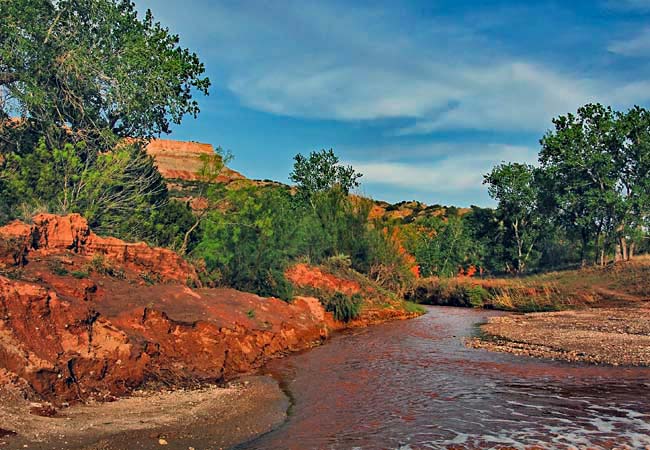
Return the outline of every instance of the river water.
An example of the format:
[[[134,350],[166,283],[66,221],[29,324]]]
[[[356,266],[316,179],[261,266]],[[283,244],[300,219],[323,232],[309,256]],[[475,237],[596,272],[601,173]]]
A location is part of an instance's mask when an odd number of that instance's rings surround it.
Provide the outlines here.
[[[609,368],[539,360],[466,348],[461,339],[477,332],[477,325],[496,313],[485,311],[433,306],[427,314],[417,319],[385,324],[336,336],[324,346],[271,363],[266,370],[279,379],[293,400],[288,421],[275,431],[241,447],[245,449],[404,449],[450,449],[611,448],[650,449],[650,369]]]

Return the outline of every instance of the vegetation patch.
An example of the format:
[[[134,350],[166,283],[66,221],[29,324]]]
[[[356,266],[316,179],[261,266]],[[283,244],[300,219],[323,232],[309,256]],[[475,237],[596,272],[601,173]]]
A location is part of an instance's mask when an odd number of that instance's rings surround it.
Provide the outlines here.
[[[347,295],[340,292],[336,292],[328,298],[322,299],[320,300],[324,303],[325,311],[332,312],[335,319],[342,322],[349,322],[359,317],[361,310],[363,299],[360,294]]]

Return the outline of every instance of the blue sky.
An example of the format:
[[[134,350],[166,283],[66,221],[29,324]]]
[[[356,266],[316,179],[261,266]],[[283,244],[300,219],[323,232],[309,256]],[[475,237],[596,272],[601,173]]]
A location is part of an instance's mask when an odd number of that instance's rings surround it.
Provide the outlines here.
[[[287,181],[294,154],[332,147],[341,158],[364,174],[360,193],[392,202],[415,199],[429,203],[490,206],[492,202],[481,182],[483,174],[500,161],[535,162],[539,139],[550,126],[552,117],[572,111],[584,103],[598,101],[622,109],[635,104],[647,106],[650,102],[650,0],[533,1],[380,1],[283,1],[135,0],[141,10],[148,8],[204,61],[213,84],[210,96],[201,99],[202,112],[198,119],[187,118],[169,138],[207,142],[231,150],[236,157],[231,165],[249,177]]]

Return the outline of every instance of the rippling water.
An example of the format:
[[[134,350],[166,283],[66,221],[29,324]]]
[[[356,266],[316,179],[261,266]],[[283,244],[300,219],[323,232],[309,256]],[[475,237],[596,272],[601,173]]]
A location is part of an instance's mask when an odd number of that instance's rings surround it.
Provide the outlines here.
[[[650,449],[650,370],[600,367],[543,361],[465,348],[461,339],[476,332],[476,325],[495,313],[465,309],[434,307],[426,315],[414,320],[385,324],[335,338],[322,347],[272,363],[266,369],[279,378],[294,400],[288,422],[278,429],[242,447],[246,449],[438,449],[442,448],[501,449],[551,448],[556,449],[585,448],[611,448]]]

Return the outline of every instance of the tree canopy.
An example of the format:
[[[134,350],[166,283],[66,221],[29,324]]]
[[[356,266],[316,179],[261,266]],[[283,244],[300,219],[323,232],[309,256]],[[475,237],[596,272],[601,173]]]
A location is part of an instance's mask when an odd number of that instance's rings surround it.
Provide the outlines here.
[[[341,165],[338,158],[332,149],[328,150],[322,150],[318,152],[312,152],[307,158],[301,154],[294,156],[294,168],[290,175],[290,179],[298,186],[299,193],[307,197],[315,193],[326,191],[336,188],[340,189],[346,196],[352,188],[359,187],[359,179],[363,175],[355,171],[353,167]]]
[[[140,19],[132,2],[124,0],[1,0],[0,5],[0,131],[3,135],[1,150],[22,145],[29,149],[34,143],[24,134],[7,136],[8,128],[30,129],[50,147],[60,147],[63,142],[84,142],[88,145],[112,146],[120,137],[147,138],[170,132],[171,123],[179,123],[186,114],[195,115],[200,111],[194,92],[207,94],[211,81],[203,75],[205,70],[197,55],[179,45],[179,37],[155,21],[150,10]]]

